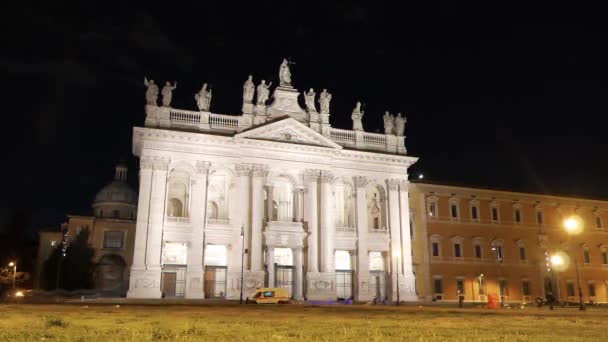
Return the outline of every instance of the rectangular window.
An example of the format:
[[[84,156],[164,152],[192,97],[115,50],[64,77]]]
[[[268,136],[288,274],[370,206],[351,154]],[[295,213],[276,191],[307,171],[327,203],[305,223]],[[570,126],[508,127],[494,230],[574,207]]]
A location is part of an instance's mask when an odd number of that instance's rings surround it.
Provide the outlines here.
[[[105,231],[104,234],[104,248],[112,248],[119,249],[123,248],[123,240],[124,232],[122,231]]]
[[[463,295],[465,294],[465,290],[464,281],[463,279],[458,279],[456,280],[457,284],[457,294],[459,295]]]
[[[517,223],[521,223],[521,210],[518,208],[516,208],[515,211],[515,222]]]
[[[602,262],[604,265],[608,265],[608,252],[604,251],[602,253]]]
[[[590,283],[588,284],[589,292],[589,296],[594,297],[596,296],[596,290],[595,285],[594,283]]]
[[[472,206],[474,207],[471,207],[471,216],[473,220],[477,220],[479,219],[478,212],[478,208],[476,206]]]
[[[520,255],[520,259],[521,261],[525,261],[527,260],[527,256],[526,249],[525,247],[520,247],[519,249]]]
[[[588,250],[584,250],[584,263],[589,264],[590,262],[590,254]]]
[[[596,216],[596,228],[598,228],[598,229],[602,228],[602,221],[600,216]]]
[[[500,295],[504,296],[508,296],[508,288],[507,281],[505,280],[500,280],[499,283],[499,287]]]
[[[461,250],[461,245],[459,243],[455,243],[457,244],[454,244],[454,253],[455,257],[462,257]]]
[[[444,293],[443,292],[442,279],[440,278],[435,278],[434,281],[434,292],[438,294]]]
[[[429,204],[429,216],[432,217],[437,217],[437,208],[436,203],[433,202]]]
[[[497,260],[501,261],[503,258],[502,246],[496,246],[493,248],[496,256]]]
[[[482,258],[482,250],[481,245],[475,245],[475,257],[478,258]]]
[[[528,280],[524,280],[523,282],[522,280],[522,291],[524,296],[530,296],[531,294],[530,287],[530,283]]]
[[[433,242],[432,245],[432,256],[437,257],[439,257],[439,244],[437,242]]]
[[[492,209],[492,220],[494,221],[498,221],[498,208],[494,207]]]
[[[113,213],[113,218],[118,219],[120,214],[119,215],[119,210],[114,210]]]
[[[567,293],[569,297],[571,297],[575,296],[575,290],[574,283],[572,282],[567,282]]]
[[[454,218],[458,218],[458,208],[456,204],[452,204],[451,207],[451,217]]]
[[[537,214],[537,223],[540,225],[544,224],[543,223],[544,218],[543,217],[543,212],[541,211],[537,211],[536,216]]]

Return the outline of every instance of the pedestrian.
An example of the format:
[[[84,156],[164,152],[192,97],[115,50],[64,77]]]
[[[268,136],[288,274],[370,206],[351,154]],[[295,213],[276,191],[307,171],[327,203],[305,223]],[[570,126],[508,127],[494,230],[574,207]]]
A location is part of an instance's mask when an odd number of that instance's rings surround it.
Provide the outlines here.
[[[552,293],[553,292],[548,292],[546,296],[547,303],[549,304],[550,310],[553,310],[554,308],[554,304],[555,298]]]

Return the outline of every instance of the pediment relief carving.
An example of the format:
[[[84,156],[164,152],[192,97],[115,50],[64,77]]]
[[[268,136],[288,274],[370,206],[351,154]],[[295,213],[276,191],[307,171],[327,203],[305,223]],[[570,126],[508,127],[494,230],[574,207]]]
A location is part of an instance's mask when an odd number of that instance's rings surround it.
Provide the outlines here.
[[[311,129],[305,125],[292,118],[287,118],[282,120],[270,123],[266,125],[248,130],[235,135],[235,138],[251,139],[281,142],[325,147],[337,149],[342,149],[342,147],[326,137]]]

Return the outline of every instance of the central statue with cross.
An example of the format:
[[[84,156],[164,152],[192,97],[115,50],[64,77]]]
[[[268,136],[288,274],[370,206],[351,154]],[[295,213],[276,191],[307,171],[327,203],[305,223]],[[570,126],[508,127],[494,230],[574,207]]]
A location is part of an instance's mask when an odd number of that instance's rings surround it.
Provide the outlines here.
[[[280,84],[281,87],[292,87],[291,83],[291,79],[290,64],[296,64],[290,60],[284,59],[280,66],[279,74]]]

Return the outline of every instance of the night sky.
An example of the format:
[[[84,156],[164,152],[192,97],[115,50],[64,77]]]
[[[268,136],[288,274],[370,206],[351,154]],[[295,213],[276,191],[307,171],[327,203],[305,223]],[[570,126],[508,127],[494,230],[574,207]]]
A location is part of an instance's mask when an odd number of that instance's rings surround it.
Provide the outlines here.
[[[17,1],[4,10],[3,51],[0,57],[0,75],[4,85],[2,122],[3,134],[0,230],[20,214],[28,231],[43,227],[58,227],[67,214],[89,214],[93,195],[113,178],[113,166],[123,157],[130,165],[129,182],[137,187],[137,159],[131,155],[132,126],[144,126],[144,75],[160,83],[178,81],[173,107],[195,110],[194,95],[205,81],[213,88],[212,112],[240,115],[243,83],[251,72],[257,85],[262,78],[278,84],[278,66],[284,57],[292,57],[292,81],[300,91],[313,87],[318,94],[325,87],[333,94],[330,123],[335,127],[351,129],[350,114],[357,99],[365,103],[364,127],[369,131],[381,129],[383,111],[407,113],[406,144],[411,155],[421,158],[411,170],[412,177],[423,172],[428,180],[526,191],[608,198],[606,123],[608,91],[608,31],[605,25],[594,25],[592,21],[562,20],[547,14],[526,18],[515,15],[528,9],[466,7],[447,2],[425,2],[425,8],[393,7],[371,0],[359,5],[305,2],[249,2],[248,6],[224,1],[163,2],[163,6],[91,1],[49,2],[44,6]]]

